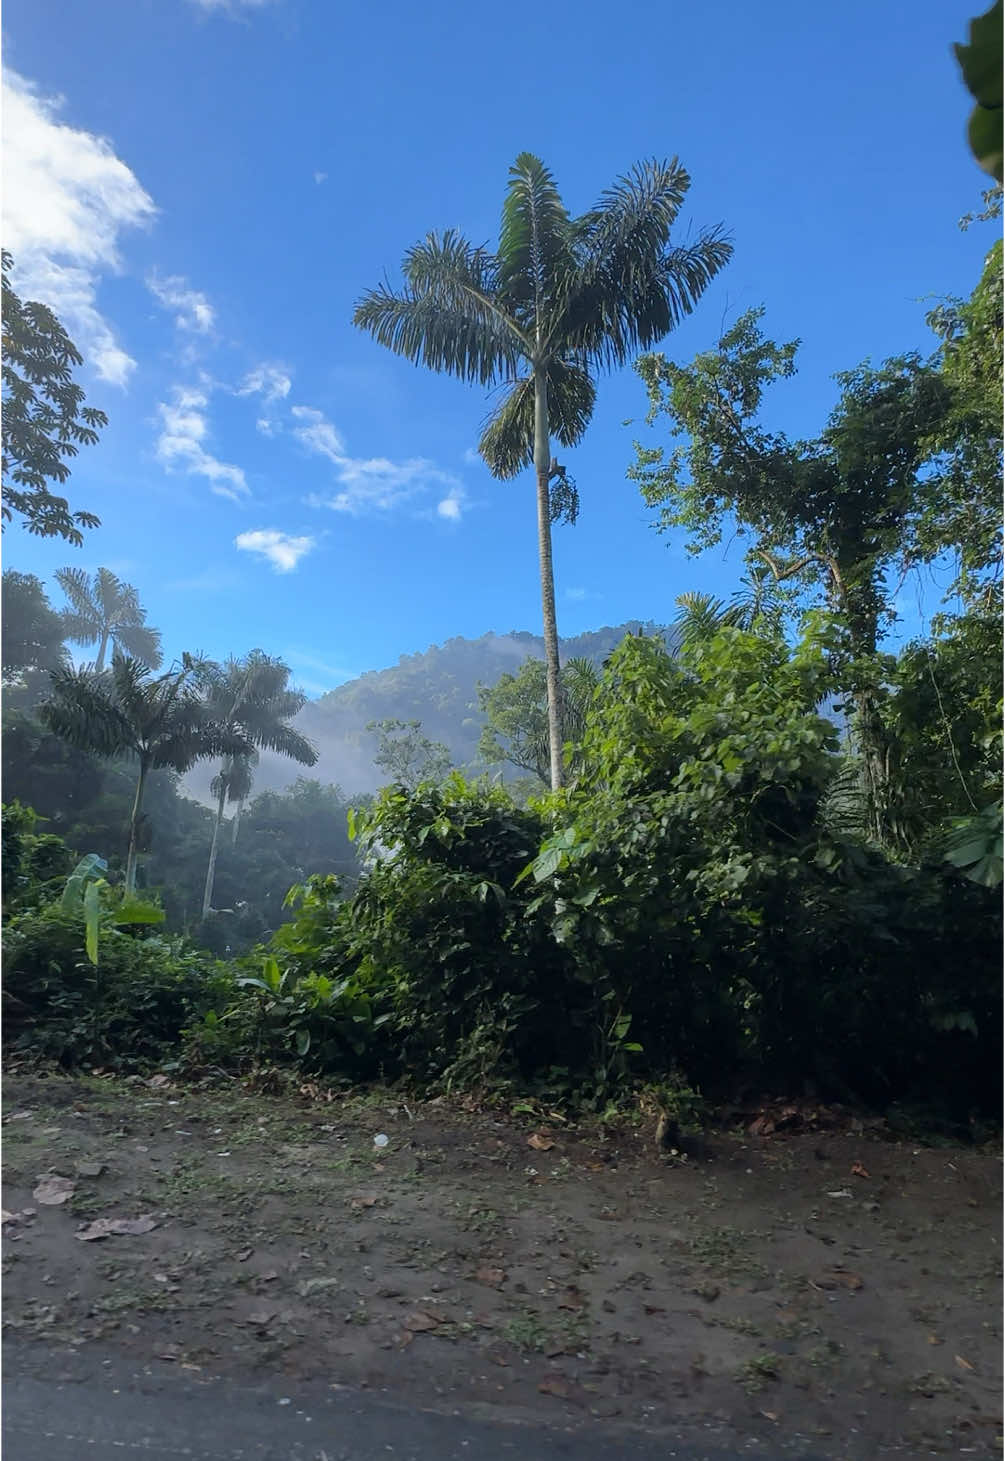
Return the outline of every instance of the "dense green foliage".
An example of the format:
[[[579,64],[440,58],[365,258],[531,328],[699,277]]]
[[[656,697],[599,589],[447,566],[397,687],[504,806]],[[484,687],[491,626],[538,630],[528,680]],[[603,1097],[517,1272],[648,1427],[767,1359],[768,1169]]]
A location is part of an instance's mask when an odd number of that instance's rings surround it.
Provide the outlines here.
[[[1002,248],[995,245],[970,300],[947,300],[929,315],[938,346],[839,374],[836,406],[815,437],[796,441],[764,425],[762,398],[795,370],[796,344],[768,341],[754,309],[686,367],[652,354],[639,361],[654,422],[667,423],[676,445],[639,446],[633,472],[664,528],[685,529],[698,552],[736,528],[748,545],[746,576],[730,599],[683,593],[671,629],[603,630],[560,646],[548,604],[552,510],[575,518],[577,489],[549,457],[538,477],[546,633],[457,640],[306,704],[283,661],[258,650],[218,665],[186,656],[164,673],[136,591],[107,572],[57,574],[70,606],[59,615],[32,575],[4,574],[3,1012],[8,1043],[63,1063],[239,1071],[281,1065],[338,1083],[397,1077],[428,1087],[518,1086],[593,1107],[622,1099],[640,1083],[673,1090],[677,1107],[757,1089],[870,1103],[921,1102],[956,1124],[997,1112],[1002,1052]],[[550,435],[577,440],[593,408],[592,373],[690,308],[719,256],[717,240],[662,257],[684,177],[645,169],[582,220],[568,220],[546,171],[527,155],[515,170],[497,256],[444,236],[408,256],[406,294],[375,291],[359,320],[400,352],[485,383],[506,366],[509,392],[481,444],[499,476],[541,457]],[[316,779],[253,794],[255,779],[280,761],[322,765],[312,740],[354,753],[380,794],[351,797]],[[897,642],[898,593],[921,567],[946,571],[950,587],[921,637]],[[28,426],[56,481],[63,481],[76,429],[28,403]],[[215,812],[182,794],[182,775],[211,762]],[[62,500],[38,501],[39,530],[78,534]],[[95,665],[72,668],[65,640],[98,645]],[[533,321],[552,320],[555,337],[528,351]],[[663,273],[648,295],[639,268],[656,253]],[[67,377],[64,412],[84,410]],[[28,306],[27,325],[59,329]],[[687,288],[667,303],[674,270]]]
[[[86,406],[84,391],[73,379],[73,371],[83,360],[55,314],[42,303],[21,300],[9,282],[14,262],[5,249],[2,254],[3,380],[2,522],[19,519],[31,534],[60,537],[78,546],[83,542],[83,530],[99,526],[99,518],[86,511],[71,512],[67,500],[51,490],[65,483],[70,475],[69,462],[83,445],[93,445],[108,419],[102,411]]]

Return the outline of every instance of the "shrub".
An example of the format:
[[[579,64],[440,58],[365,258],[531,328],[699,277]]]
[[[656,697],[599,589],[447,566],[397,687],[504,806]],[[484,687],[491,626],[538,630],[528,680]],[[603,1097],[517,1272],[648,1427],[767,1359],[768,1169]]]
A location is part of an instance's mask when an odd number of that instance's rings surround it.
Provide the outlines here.
[[[110,927],[102,929],[100,966],[95,967],[87,956],[82,915],[52,905],[8,920],[3,947],[5,1038],[18,1049],[29,1049],[69,1066],[85,1063],[122,1066],[162,1060],[178,1048],[182,1029],[209,1009],[226,1003],[234,986],[231,970],[187,949],[178,939],[142,938]]]

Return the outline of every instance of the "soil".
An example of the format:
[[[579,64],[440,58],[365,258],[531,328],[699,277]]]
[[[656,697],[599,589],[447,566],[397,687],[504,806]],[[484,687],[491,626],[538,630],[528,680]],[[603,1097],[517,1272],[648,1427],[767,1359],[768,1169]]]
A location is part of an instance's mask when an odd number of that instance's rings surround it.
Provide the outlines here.
[[[670,1432],[691,1424],[788,1452],[799,1444],[821,1456],[1001,1454],[1001,1150],[894,1138],[884,1124],[810,1109],[738,1114],[687,1152],[658,1153],[651,1140],[651,1125],[574,1124],[542,1109],[492,1110],[457,1101],[405,1102],[395,1093],[267,1095],[234,1082],[176,1088],[166,1079],[71,1078],[14,1071],[6,1076],[3,1126],[4,1330],[9,1341],[39,1340],[67,1351],[108,1345],[153,1372],[174,1366],[217,1376],[362,1387],[404,1403],[569,1426]],[[84,1239],[94,1220],[144,1218],[143,1231]]]

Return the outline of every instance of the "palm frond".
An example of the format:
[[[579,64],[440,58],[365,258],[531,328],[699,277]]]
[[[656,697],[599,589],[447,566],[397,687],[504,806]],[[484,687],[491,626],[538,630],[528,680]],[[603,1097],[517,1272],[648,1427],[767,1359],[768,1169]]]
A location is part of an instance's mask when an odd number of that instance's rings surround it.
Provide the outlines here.
[[[114,685],[108,672],[98,675],[89,667],[77,668],[64,667],[51,672],[51,694],[39,709],[39,718],[48,729],[78,748],[90,750],[100,756],[115,756],[132,749],[132,738],[129,724],[118,702]]]
[[[161,642],[161,633],[142,624],[132,624],[127,626],[120,626],[114,630],[114,639],[119,646],[132,657],[141,661],[152,670],[158,669],[162,661]]]
[[[574,264],[569,218],[550,170],[533,154],[525,152],[519,155],[510,171],[510,179],[503,208],[498,253],[499,288],[508,309],[532,329],[542,319],[546,306]]]
[[[478,449],[493,475],[500,479],[511,479],[533,463],[535,408],[533,378],[527,375],[515,381],[503,402],[491,416],[483,429]],[[550,361],[547,374],[550,434],[565,446],[574,446],[580,441],[590,421],[595,404],[596,388],[590,376],[578,366],[561,359]]]
[[[370,333],[378,342],[415,363],[489,386],[514,373],[520,358],[530,348],[513,319],[508,317],[496,298],[492,258],[451,231],[441,235],[433,233],[406,254],[403,266],[407,287],[398,294],[384,284],[362,296],[354,310],[353,323]]]
[[[484,426],[477,449],[494,477],[505,480],[516,476],[533,462],[533,451],[535,398],[533,378],[529,376],[515,381],[501,404],[493,413]]]
[[[691,181],[677,158],[669,161],[642,163],[604,195],[594,210],[575,223],[580,264],[569,277],[554,314],[551,336],[585,351],[598,369],[624,364],[636,351],[650,347],[672,330],[693,308],[710,281],[731,257],[732,246],[717,229],[703,231],[692,244],[670,248],[670,232]]]
[[[73,616],[81,620],[91,622],[94,618],[90,576],[81,568],[69,567],[55,572],[54,577],[71,604]]]

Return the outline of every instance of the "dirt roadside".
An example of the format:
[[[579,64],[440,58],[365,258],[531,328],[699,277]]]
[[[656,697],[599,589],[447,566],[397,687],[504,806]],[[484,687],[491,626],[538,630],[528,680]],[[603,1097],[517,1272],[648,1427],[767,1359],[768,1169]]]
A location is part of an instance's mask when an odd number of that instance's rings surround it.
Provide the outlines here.
[[[1001,1151],[922,1146],[849,1121],[772,1132],[720,1131],[688,1159],[661,1159],[633,1129],[572,1128],[544,1113],[514,1116],[434,1103],[407,1104],[391,1093],[313,1100],[253,1094],[234,1084],[201,1089],[96,1078],[12,1074],[4,1080],[4,1335],[72,1349],[109,1344],[149,1369],[362,1387],[406,1403],[568,1425],[661,1429],[710,1424],[787,1448],[799,1437],[818,1455],[1001,1455]],[[96,1238],[104,1219],[148,1220]]]

